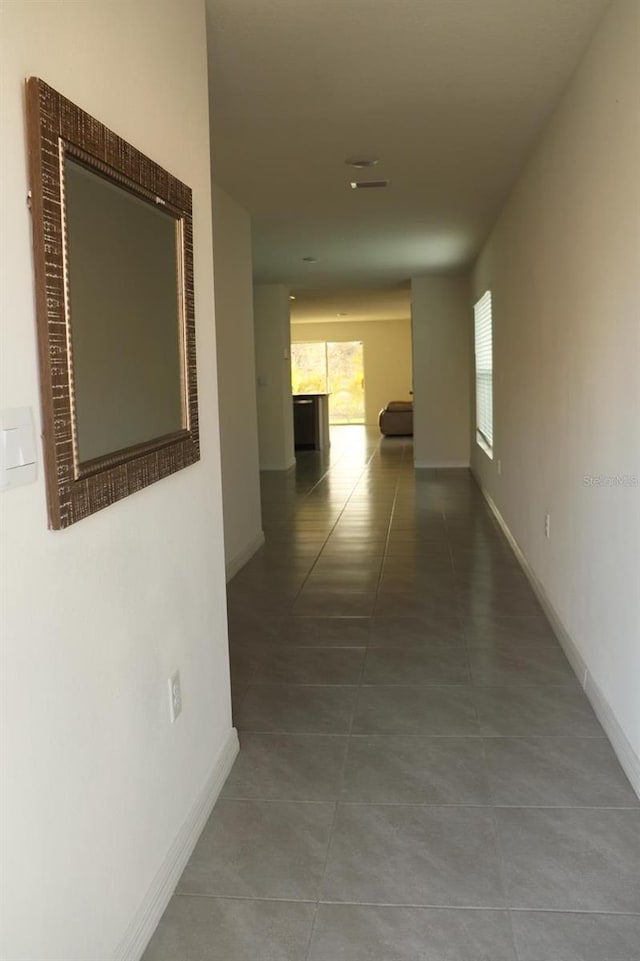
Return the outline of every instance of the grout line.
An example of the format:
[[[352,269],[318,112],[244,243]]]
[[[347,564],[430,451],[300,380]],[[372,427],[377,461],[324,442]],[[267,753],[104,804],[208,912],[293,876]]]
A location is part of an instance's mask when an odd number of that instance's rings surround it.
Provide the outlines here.
[[[312,946],[313,938],[315,932],[317,919],[319,911],[320,902],[316,901],[313,907],[313,915],[304,950],[304,961],[309,961]]]
[[[259,902],[264,903],[290,903],[316,905],[321,902],[313,899],[289,897],[271,897],[255,895],[240,895],[200,892],[180,891],[176,891],[172,897],[181,897],[193,899],[235,901]]]
[[[290,616],[294,616],[293,609],[316,566],[331,536],[334,532],[345,511],[356,488],[363,475],[368,468],[372,460],[374,455],[372,454],[362,467],[355,482],[342,507],[322,544],[318,553],[300,587],[291,606],[291,611]],[[312,489],[313,490],[330,474],[331,466],[320,480]]]
[[[435,809],[511,810],[592,811],[628,811],[640,813],[640,806],[618,805],[594,805],[548,804],[509,804],[497,802],[472,802],[414,801],[404,800],[396,801],[345,799],[340,797],[338,792],[337,796],[331,796],[315,798],[285,797],[267,797],[263,795],[238,795],[220,794],[220,800],[238,802],[250,802],[270,804],[282,804],[321,805],[334,804],[345,807],[393,807]]]
[[[604,734],[594,735],[576,735],[558,734],[548,735],[526,734],[499,734],[475,733],[443,733],[391,731],[359,731],[350,736],[356,737],[431,739],[477,739],[498,740],[503,739],[510,740],[533,739],[541,740],[576,739],[595,741],[608,740]],[[239,730],[239,734],[250,734],[300,736],[344,737],[349,735],[348,730],[342,731],[302,731],[279,729],[243,728]]]
[[[425,731],[417,732],[398,730],[382,730],[373,730],[353,732],[352,737],[425,739],[512,740],[547,740],[551,742],[561,739],[593,741],[599,742],[607,739],[602,735],[578,735],[554,734],[549,735],[505,734],[472,733],[463,731],[442,733]],[[348,728],[341,731],[317,731],[285,729],[257,728],[242,727],[240,733],[246,734],[274,734],[323,737],[338,737],[349,736]]]
[[[360,696],[366,661],[366,648],[365,655],[362,659],[359,682],[351,714],[351,718],[338,783],[337,796],[330,828],[323,866],[318,885],[318,897],[305,951],[305,957],[308,961],[313,941],[319,910],[319,897],[325,877],[330,854],[332,839],[341,795],[343,790],[345,773],[349,756],[351,738]],[[342,517],[354,492],[348,498],[339,519]],[[378,587],[382,574],[383,563],[381,561],[378,577]],[[367,463],[367,468],[373,459],[373,454]]]
[[[468,681],[453,681],[449,682],[435,681],[421,683],[385,682],[377,683],[363,683],[362,686],[373,688],[405,688],[414,690],[425,689],[455,689],[468,692],[494,690],[514,692],[536,690],[554,691],[563,690],[576,690],[584,695],[583,689],[576,683],[516,684],[480,684]],[[275,644],[271,648],[267,642],[247,642],[240,650],[256,650],[271,654],[275,651],[300,650],[312,650],[341,651],[346,650],[367,651],[367,647],[363,645],[351,647],[337,647],[332,645],[318,646]],[[284,681],[269,681],[257,682],[252,680],[247,682],[251,686],[310,687],[354,687],[359,685],[357,681],[336,682],[332,683],[319,681],[300,682]],[[421,648],[413,649],[405,649],[390,647],[374,647],[371,651],[394,651],[398,654],[420,652]]]
[[[484,738],[481,738],[481,750],[484,774],[485,776],[494,834],[494,845],[497,861],[497,867],[501,889],[506,903],[508,898],[506,876],[506,870],[501,847],[498,821],[495,808],[493,790],[486,753],[486,743]],[[511,914],[509,911],[508,920],[509,934],[514,955],[517,959],[519,955]]]
[[[322,906],[364,907],[381,908],[406,908],[420,910],[469,911],[506,913],[567,914],[578,916],[610,916],[635,918],[640,916],[640,912],[635,912],[612,910],[583,910],[572,908],[527,907],[523,906],[499,904],[493,905],[443,904],[438,903],[355,901],[351,900],[339,901],[327,899],[314,899],[220,894],[183,891],[175,892],[174,897],[209,900],[304,904]]]
[[[601,736],[583,735],[493,735],[480,733],[472,734],[467,733],[391,732],[387,731],[355,732],[350,734],[348,729],[342,732],[328,731],[263,730],[243,728],[241,733],[267,737],[276,736],[319,738],[345,738],[350,736],[354,738],[381,739],[379,740],[394,738],[425,740],[482,740],[495,741],[504,740],[509,741],[526,740],[555,741],[559,739],[571,740],[596,741],[607,740]]]

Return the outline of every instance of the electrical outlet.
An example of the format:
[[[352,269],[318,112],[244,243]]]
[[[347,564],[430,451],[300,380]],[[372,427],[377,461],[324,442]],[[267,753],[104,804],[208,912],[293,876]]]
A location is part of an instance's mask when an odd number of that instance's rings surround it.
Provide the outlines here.
[[[498,475],[501,475],[501,459],[498,459],[497,462],[497,471]]]
[[[170,715],[171,723],[175,722],[182,712],[182,697],[180,673],[177,669],[170,677],[168,681],[169,689]]]
[[[545,526],[544,528],[545,532],[545,536],[546,538],[550,538],[550,514],[547,513],[545,516]]]

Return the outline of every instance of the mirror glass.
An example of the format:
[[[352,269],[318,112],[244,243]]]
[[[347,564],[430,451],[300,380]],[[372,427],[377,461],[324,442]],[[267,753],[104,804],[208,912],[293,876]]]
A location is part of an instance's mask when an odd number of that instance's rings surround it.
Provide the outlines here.
[[[66,155],[64,164],[67,249],[66,265],[73,380],[75,399],[75,427],[78,462],[83,463],[187,428],[184,365],[184,329],[181,297],[182,249],[180,221],[162,206],[147,201]]]

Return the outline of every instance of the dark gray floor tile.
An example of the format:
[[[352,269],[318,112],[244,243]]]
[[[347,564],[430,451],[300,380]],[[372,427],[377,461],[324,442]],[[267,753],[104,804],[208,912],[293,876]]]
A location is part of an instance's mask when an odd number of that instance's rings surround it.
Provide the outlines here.
[[[239,731],[260,732],[346,734],[350,731],[357,695],[357,686],[339,686],[257,685],[249,687],[242,703],[238,708],[236,725]]]
[[[241,575],[247,586],[254,585],[260,590],[279,590],[281,583],[288,583],[287,592],[299,589],[312,568],[316,557],[299,558],[279,555],[272,555],[267,559],[261,560],[260,566],[253,569],[244,576],[244,569]]]
[[[240,737],[240,753],[221,793],[221,797],[296,800],[334,800],[340,792],[341,777],[347,748],[348,737],[315,735],[257,734],[242,733]]]
[[[253,645],[250,646],[239,645],[230,647],[229,655],[230,671],[233,687],[246,686],[250,683],[253,674],[255,663],[255,658],[252,653]]]
[[[470,521],[466,520],[462,522],[459,528],[454,529],[448,524],[448,541],[454,565],[463,576],[466,571],[474,571],[489,567],[500,567],[505,569],[520,570],[519,565],[500,537],[487,528],[481,529],[477,517]]]
[[[254,614],[246,611],[241,614],[229,613],[229,642],[231,647],[254,643],[271,643],[279,641],[282,631],[284,620],[283,616],[271,617]]]
[[[395,650],[385,648],[371,649],[367,652],[363,678],[363,684],[394,684],[407,685],[454,684],[469,683],[470,677],[466,650],[460,646],[441,644],[434,644],[424,649]]]
[[[517,947],[519,961],[640,961],[640,916],[549,912],[513,912],[511,916],[515,942]]]
[[[329,546],[322,553],[318,559],[311,573],[316,572],[320,573],[331,572],[336,565],[344,562],[345,553],[350,557],[352,566],[361,566],[370,575],[376,575],[376,583],[372,589],[375,593],[380,575],[384,548],[382,544],[370,549],[362,550]],[[338,586],[337,593],[342,590]],[[364,593],[370,593],[367,589]]]
[[[326,541],[327,532],[315,530],[299,530],[278,527],[271,529],[264,530],[273,551],[280,553],[301,555],[305,551],[310,554],[319,552]]]
[[[345,558],[351,551],[351,545],[358,549],[359,553],[365,565],[374,560],[380,567],[386,546],[387,529],[385,524],[367,529],[366,525],[347,527],[336,527],[328,539],[327,544],[328,552],[339,550],[341,555],[335,559],[342,565],[346,563]]]
[[[244,683],[232,683],[231,688],[231,697],[232,715],[234,726],[237,722],[238,713],[248,691],[248,685]]]
[[[471,577],[474,571],[491,570],[496,572],[505,571],[514,571],[520,569],[517,560],[501,545],[487,544],[482,547],[475,548],[468,541],[465,545],[461,538],[449,541],[453,566],[458,575],[465,577]]]
[[[480,906],[500,907],[504,905],[492,813],[483,808],[429,807],[397,805],[362,805],[340,804],[336,815],[322,888],[321,900],[413,905]]]
[[[392,617],[375,617],[371,619],[369,648],[420,649],[429,648],[434,645],[464,646],[465,642],[460,620],[456,615],[433,613],[419,618],[398,616]]]
[[[382,575],[378,589],[381,594],[392,593],[419,593],[426,592],[432,594],[442,593],[450,597],[455,594],[455,585],[452,575],[440,572],[434,573],[425,572],[418,567],[412,571],[386,571]]]
[[[455,584],[455,577],[453,567],[450,558],[444,554],[418,554],[406,552],[402,553],[387,553],[384,558],[382,569],[383,575],[404,576],[408,578],[421,578],[428,580],[443,578]]]
[[[495,686],[506,685],[526,686],[567,684],[575,686],[576,678],[561,648],[555,643],[539,642],[535,643],[506,641],[495,641],[491,644],[468,644],[470,666],[474,684]]]
[[[352,685],[360,682],[365,655],[364,649],[279,647],[265,651],[259,648],[254,651],[255,662],[252,677],[252,684],[283,684]]]
[[[521,808],[496,808],[500,848],[503,860],[505,885],[509,907],[518,908],[640,913],[640,810]]]
[[[475,687],[473,693],[474,702],[477,706],[482,733],[488,735],[523,736],[553,735],[576,736],[604,736],[602,729],[586,697],[577,683],[571,686],[523,687]]]
[[[320,904],[308,961],[516,961],[507,912],[484,910],[467,910]]]
[[[332,803],[300,803],[284,801],[244,801],[219,799],[178,884],[177,893],[246,898],[268,898],[302,900],[315,898],[326,854],[334,808]]]
[[[450,686],[436,687],[420,687],[384,686],[362,687],[359,697],[352,732],[360,734],[457,735],[476,735],[480,733],[471,688]]]
[[[452,616],[457,616],[459,610],[455,594],[431,594],[427,592],[419,592],[414,594],[406,593],[399,593],[379,594],[376,601],[374,613],[376,617],[399,617],[403,616],[418,618],[422,617],[427,620],[437,614]]]
[[[257,901],[176,896],[171,901],[141,961],[259,961],[301,961],[304,957],[315,912],[314,904],[279,901]]]
[[[447,540],[429,541],[410,539],[399,539],[397,536],[389,539],[386,548],[386,552],[389,557],[406,557],[404,558],[427,556],[442,558],[442,563],[448,563],[450,559],[449,546]]]
[[[322,549],[323,545],[314,543],[285,543],[274,539],[273,544],[268,542],[263,549],[264,553],[261,563],[273,569],[304,569],[309,570]],[[269,542],[272,536],[269,534]]]
[[[368,647],[371,619],[364,617],[326,617],[300,616],[286,619],[282,629],[282,638],[283,642],[292,646],[311,647]]]
[[[386,531],[380,529],[369,530],[365,527],[358,531],[336,530],[328,538],[323,554],[331,550],[339,550],[341,559],[344,560],[345,552],[351,553],[352,549],[359,550],[362,554],[378,553],[383,554],[386,542]]]
[[[582,738],[560,737],[522,738],[488,738],[485,743],[485,753],[493,803],[500,805],[530,806],[543,805],[578,807],[620,806],[639,807],[640,803],[606,738]]]
[[[260,594],[265,592],[282,593],[291,596],[295,596],[304,583],[309,571],[309,567],[289,570],[269,569],[262,569],[248,573],[242,572],[237,582],[232,582],[227,588],[229,597],[246,597],[254,591]]]
[[[456,570],[455,578],[459,589],[463,592],[485,590],[489,592],[512,590],[516,592],[531,591],[531,587],[522,569],[516,566],[503,566],[496,568],[489,568]]]
[[[384,736],[354,736],[350,739],[341,797],[345,801],[388,803],[448,804],[488,804],[489,796],[482,742],[479,738]]]
[[[489,614],[493,614],[505,616],[528,615],[541,615],[541,608],[532,590],[528,586],[526,590],[517,591],[512,589],[488,591],[481,588],[458,591],[458,598],[461,609],[465,616],[472,616],[479,617]]]
[[[293,606],[292,613],[296,615],[353,616],[363,616],[367,617],[372,615],[376,596],[374,592],[348,592],[340,593],[336,592],[314,591],[307,592],[303,589]]]
[[[408,492],[404,492],[405,496],[397,503],[393,514],[392,527],[398,530],[418,528],[424,531],[445,532],[446,537],[446,521],[441,511],[431,511],[427,508],[420,509],[414,497]]]
[[[248,587],[228,593],[227,601],[229,617],[232,621],[235,617],[244,618],[248,609],[250,609],[254,617],[275,617],[289,614],[297,594],[298,588],[291,588],[287,592],[266,590],[258,591],[252,588]]]
[[[427,544],[438,544],[446,546],[447,542],[447,532],[445,523],[443,521],[426,525],[417,523],[412,525],[408,524],[401,525],[395,522],[395,515],[390,530],[390,539],[400,542],[403,541],[416,541]]]
[[[464,617],[462,623],[467,640],[473,644],[491,644],[495,642],[509,641],[524,643],[543,641],[557,643],[552,629],[548,621],[544,616],[538,615],[504,616],[496,615],[481,617]]]
[[[362,530],[379,531],[386,534],[388,530],[393,507],[393,493],[382,498],[374,497],[374,491],[363,491],[359,503],[356,499],[358,495],[354,492],[337,521],[336,526],[336,531]]]
[[[347,543],[343,539],[329,540],[318,557],[317,564],[321,569],[326,569],[337,564],[345,564],[345,557],[349,557],[353,563],[362,564],[369,568],[373,566],[380,570],[383,560],[385,545],[384,539],[367,540],[361,539],[354,539]]]
[[[304,584],[304,593],[328,593],[332,592],[347,593],[368,593],[377,591],[380,576],[378,571],[358,570],[353,570],[346,576],[341,573],[314,569]]]

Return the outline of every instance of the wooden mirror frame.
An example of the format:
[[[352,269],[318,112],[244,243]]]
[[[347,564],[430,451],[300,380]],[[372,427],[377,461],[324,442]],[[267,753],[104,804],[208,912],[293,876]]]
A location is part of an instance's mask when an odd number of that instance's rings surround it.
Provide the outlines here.
[[[51,529],[63,528],[199,460],[193,265],[192,202],[191,189],[37,77],[27,80],[27,106],[36,301],[40,372],[44,457],[49,523]],[[94,172],[149,203],[162,205],[178,222],[181,295],[182,358],[185,428],[82,463],[78,455],[68,282],[67,278],[64,194],[64,161],[67,152]]]

